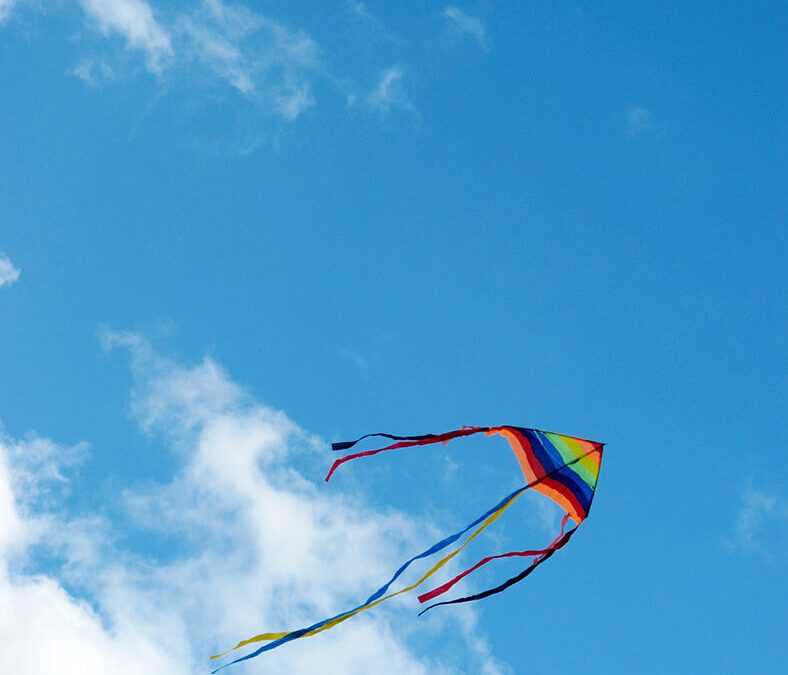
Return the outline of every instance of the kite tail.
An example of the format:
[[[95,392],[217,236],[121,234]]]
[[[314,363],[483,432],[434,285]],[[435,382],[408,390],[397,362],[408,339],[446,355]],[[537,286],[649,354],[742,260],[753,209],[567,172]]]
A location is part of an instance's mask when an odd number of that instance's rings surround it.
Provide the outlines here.
[[[380,432],[366,434],[353,441],[337,442],[332,443],[331,446],[332,451],[339,451],[346,450],[351,448],[364,439],[374,437],[383,437],[397,441],[420,441],[435,438],[437,434],[430,434],[411,436],[399,436]]]
[[[514,551],[485,557],[471,567],[462,572],[442,585],[428,592],[418,596],[419,603],[424,603],[437,597],[445,593],[460,581],[467,576],[488,563],[494,560],[511,557],[520,557],[543,556],[556,547],[560,539],[564,536],[567,523],[569,519],[569,514],[566,514],[562,520],[560,532],[550,544],[549,546],[543,549],[532,550]]]
[[[495,505],[456,533],[450,535],[403,563],[390,579],[362,604],[354,608],[296,631],[277,633],[264,633],[242,641],[229,650],[210,657],[214,660],[220,658],[241,647],[260,642],[269,642],[253,652],[228,663],[211,672],[215,673],[230,665],[249,659],[293,640],[314,635],[329,629],[362,612],[372,608],[387,600],[415,589],[437,572],[464,549],[482,532],[493,523],[527,490],[529,486],[522,486],[502,499]],[[470,532],[463,544],[436,562],[417,582],[393,593],[387,593],[392,584],[399,578],[412,563],[430,556],[449,547]]]
[[[331,449],[336,450],[349,449],[365,438],[375,436],[380,436],[399,441],[385,447],[351,454],[334,461],[325,479],[327,483],[336,470],[343,464],[354,459],[371,456],[387,451],[404,448],[439,443],[446,443],[456,438],[468,436],[489,431],[489,427],[464,427],[460,429],[440,434],[430,434],[419,436],[396,436],[382,433],[368,434],[353,441],[333,443]]]
[[[521,581],[531,574],[537,567],[553,555],[568,542],[572,535],[576,532],[578,528],[574,527],[563,535],[558,541],[549,547],[545,553],[532,562],[530,566],[518,574],[497,586],[482,592],[448,601],[443,601],[430,605],[420,612],[419,616],[434,608],[441,606],[464,603],[483,599],[502,592],[512,586]]]

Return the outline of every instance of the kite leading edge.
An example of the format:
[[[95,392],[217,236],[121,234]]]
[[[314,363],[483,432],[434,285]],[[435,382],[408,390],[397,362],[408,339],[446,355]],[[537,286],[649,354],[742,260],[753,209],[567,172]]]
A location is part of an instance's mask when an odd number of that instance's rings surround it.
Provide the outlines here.
[[[473,594],[429,604],[420,614],[439,606],[476,601],[501,592],[522,580],[567,543],[588,515],[598,480],[604,444],[576,437],[539,430],[505,425],[494,427],[468,427],[440,434],[429,434],[418,436],[399,436],[383,433],[368,434],[353,441],[331,444],[334,451],[349,450],[366,438],[383,437],[396,442],[385,447],[353,453],[337,459],[326,476],[327,483],[341,465],[352,460],[402,448],[448,442],[454,439],[479,434],[504,436],[512,449],[526,478],[526,484],[508,495],[461,530],[447,537],[403,563],[390,579],[363,603],[352,609],[297,630],[261,634],[242,641],[226,652],[210,657],[218,659],[244,646],[265,643],[255,650],[216,669],[212,674],[229,666],[252,658],[299,638],[308,637],[329,629],[389,599],[414,590],[442,568],[494,522],[528,489],[534,489],[557,503],[565,512],[559,533],[549,545],[542,549],[513,551],[487,556],[443,584],[418,596],[419,603],[427,603],[444,594],[467,576],[493,560],[515,557],[532,558],[530,564],[518,574],[492,588]],[[438,560],[415,583],[389,593],[391,586],[411,564],[445,550],[464,538],[464,542]],[[575,525],[566,530],[570,518]]]

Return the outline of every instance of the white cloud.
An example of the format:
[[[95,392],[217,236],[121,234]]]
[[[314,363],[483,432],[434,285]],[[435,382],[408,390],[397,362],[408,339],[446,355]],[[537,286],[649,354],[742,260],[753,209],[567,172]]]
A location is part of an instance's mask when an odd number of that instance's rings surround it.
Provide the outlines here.
[[[17,511],[14,493],[11,481],[11,473],[8,460],[4,452],[0,452],[0,561],[11,550],[23,542],[25,533],[24,525]]]
[[[369,361],[360,353],[351,349],[343,349],[341,352],[342,356],[355,366],[360,372],[365,373],[369,370]]]
[[[372,36],[368,37],[369,43],[375,46],[379,51],[382,42],[386,42],[401,48],[406,47],[407,41],[400,35],[396,32],[390,29],[381,19],[372,12],[366,3],[353,0],[347,0],[345,3],[345,9],[347,13],[355,22],[354,33],[357,27],[361,27],[368,31],[371,31]]]
[[[8,19],[14,7],[18,0],[0,0],[0,23],[2,23]]]
[[[189,11],[176,14],[168,25],[160,21],[151,5],[143,0],[81,0],[84,10],[103,35],[124,37],[127,49],[142,51],[149,71],[161,76],[166,68],[183,82],[195,81],[206,70],[247,97],[260,100],[282,118],[292,120],[315,103],[306,74],[318,68],[318,50],[314,42],[304,33],[292,30],[242,5],[227,4],[217,0],[203,0]],[[118,79],[119,69],[110,65],[105,58],[86,57],[70,73],[93,87],[107,80]]]
[[[742,492],[739,510],[734,523],[733,537],[726,541],[729,546],[744,553],[754,553],[770,560],[785,554],[788,541],[788,503],[779,496],[760,489],[755,488],[750,485]]]
[[[203,89],[219,84],[230,87],[243,97],[259,106],[243,110],[264,111],[287,121],[295,120],[317,104],[318,84],[323,82],[346,97],[349,107],[359,100],[385,117],[395,110],[406,111],[418,118],[416,107],[403,86],[403,70],[396,65],[384,71],[372,89],[364,93],[357,92],[348,77],[329,72],[325,66],[319,46],[306,31],[285,24],[257,11],[257,5],[219,0],[198,0],[187,3],[157,3],[150,0],[80,0],[74,4],[94,34],[93,46],[69,67],[68,73],[93,88],[121,80],[137,70],[141,60],[149,73],[167,85],[167,91]],[[376,38],[401,43],[401,39],[388,31],[363,2],[347,2],[346,11],[381,34]],[[447,17],[471,35],[479,36],[478,20],[449,7]],[[242,141],[243,152],[261,142],[255,133],[255,139]],[[0,0],[0,11],[7,13],[16,0]]]
[[[151,6],[144,0],[80,0],[85,12],[105,36],[118,35],[125,39],[127,49],[140,50],[145,54],[148,69],[155,73],[160,73],[174,55],[169,33],[158,21]]]
[[[384,116],[388,115],[391,111],[397,109],[417,114],[415,105],[405,91],[402,84],[403,76],[402,69],[398,66],[392,66],[382,73],[377,85],[368,95],[366,100],[368,105]]]
[[[428,526],[393,512],[381,512],[342,492],[311,481],[296,467],[316,460],[317,439],[301,429],[283,413],[254,402],[211,358],[189,369],[160,357],[136,334],[106,332],[105,345],[129,350],[135,380],[130,411],[146,433],[160,437],[176,454],[180,465],[171,479],[119,493],[115,507],[125,514],[121,524],[100,513],[89,518],[70,517],[52,501],[50,485],[63,485],[65,469],[84,449],[68,449],[38,438],[0,442],[0,664],[12,664],[16,675],[48,675],[54,662],[62,675],[166,673],[172,675],[207,672],[207,655],[257,631],[294,628],[343,609],[367,596],[415,544],[435,537]],[[258,661],[259,672],[302,674],[405,673],[504,672],[478,634],[472,609],[415,619],[411,607],[394,631],[389,622],[405,610],[381,607],[332,631],[267,654]],[[432,632],[442,626],[441,642],[461,651],[455,667],[418,651],[418,632]],[[119,535],[136,532],[147,542],[161,538],[165,545],[145,554],[121,547]],[[43,548],[64,564],[34,574],[35,552]]]
[[[82,60],[76,67],[71,70],[71,74],[84,82],[91,87],[95,88],[105,82],[118,78],[112,66],[105,61],[95,58],[89,57]]]
[[[489,46],[486,27],[484,23],[478,18],[470,15],[455,6],[448,6],[444,9],[443,16],[458,34],[469,37],[476,41],[483,49],[487,50]]]
[[[0,287],[7,285],[11,285],[17,281],[20,275],[20,270],[15,267],[7,255],[0,251]]]
[[[188,35],[192,44],[194,57],[210,68],[214,73],[226,81],[233,87],[243,94],[249,95],[255,92],[254,71],[253,65],[248,62],[237,45],[219,33],[208,27],[186,18],[181,24],[183,29]]]
[[[644,134],[654,130],[654,120],[651,111],[643,107],[634,106],[627,109],[626,120],[626,126],[627,134],[632,137]]]
[[[374,19],[374,17],[367,6],[366,3],[353,0],[348,0],[346,3],[346,7],[349,12],[361,18],[369,20]]]
[[[184,48],[191,60],[199,62],[246,96],[267,95],[276,111],[285,119],[293,119],[313,104],[310,88],[305,76],[306,72],[315,68],[318,61],[316,44],[306,35],[297,31],[293,31],[274,21],[243,6],[225,4],[217,0],[204,0],[196,11],[178,18],[178,26],[186,41]]]
[[[286,119],[292,120],[296,118],[303,112],[314,104],[314,100],[308,83],[302,83],[298,85],[287,85],[280,90],[274,93],[275,108],[280,115]]]
[[[185,675],[198,670],[161,646],[142,621],[130,626],[118,625],[112,629],[106,628],[100,615],[86,602],[75,599],[57,581],[45,576],[13,576],[0,566],[0,641],[3,651],[0,661],[19,675],[43,675],[53,672],[53,663],[57,663],[57,673],[64,675],[101,675],[110,672],[120,675],[146,675],[152,673],[167,673],[173,675]]]

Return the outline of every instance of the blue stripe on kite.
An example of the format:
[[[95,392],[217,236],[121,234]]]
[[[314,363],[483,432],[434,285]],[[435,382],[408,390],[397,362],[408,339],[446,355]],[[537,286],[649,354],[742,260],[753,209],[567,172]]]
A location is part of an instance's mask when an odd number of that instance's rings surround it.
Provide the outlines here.
[[[560,468],[551,478],[567,487],[572,493],[587,514],[594,492],[577,474]]]
[[[560,455],[555,448],[548,444],[546,445],[537,433],[531,429],[520,428],[519,430],[527,439],[536,458],[546,473],[554,471],[566,463],[563,459],[559,459]]]
[[[526,436],[537,459],[547,474],[553,472],[551,479],[558,481],[569,489],[586,512],[593,497],[593,491],[583,479],[569,467],[564,466],[566,462],[555,447],[551,444],[548,438],[535,430],[527,429],[521,429],[521,433]]]
[[[558,468],[554,477],[567,486],[582,503],[581,495],[583,495],[584,499],[590,501],[593,495],[593,488],[570,466],[566,466],[566,461],[560,454],[558,450],[545,435],[539,432],[534,433],[543,448],[548,451],[552,459],[557,460],[558,464]]]

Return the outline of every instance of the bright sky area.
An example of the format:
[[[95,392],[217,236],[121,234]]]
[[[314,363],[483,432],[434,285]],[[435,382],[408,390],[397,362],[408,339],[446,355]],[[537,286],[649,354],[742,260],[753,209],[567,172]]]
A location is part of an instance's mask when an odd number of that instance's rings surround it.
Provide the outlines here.
[[[236,673],[699,673],[779,672],[786,662],[788,519],[785,470],[786,330],[785,10],[779,3],[419,2],[224,2],[219,0],[0,1],[0,672],[59,675],[207,673],[207,656],[259,631],[297,628],[361,602],[406,558],[467,522],[523,481],[517,463],[501,439],[470,439],[349,464],[326,486],[330,442],[377,430],[416,435],[472,425],[516,424],[581,436],[608,443],[593,513],[570,544],[522,584],[484,602],[417,617],[416,601],[404,600],[236,667]],[[537,495],[506,516],[462,559],[549,542],[559,515]],[[500,562],[469,578],[463,590],[480,589],[511,576],[523,564]]]

